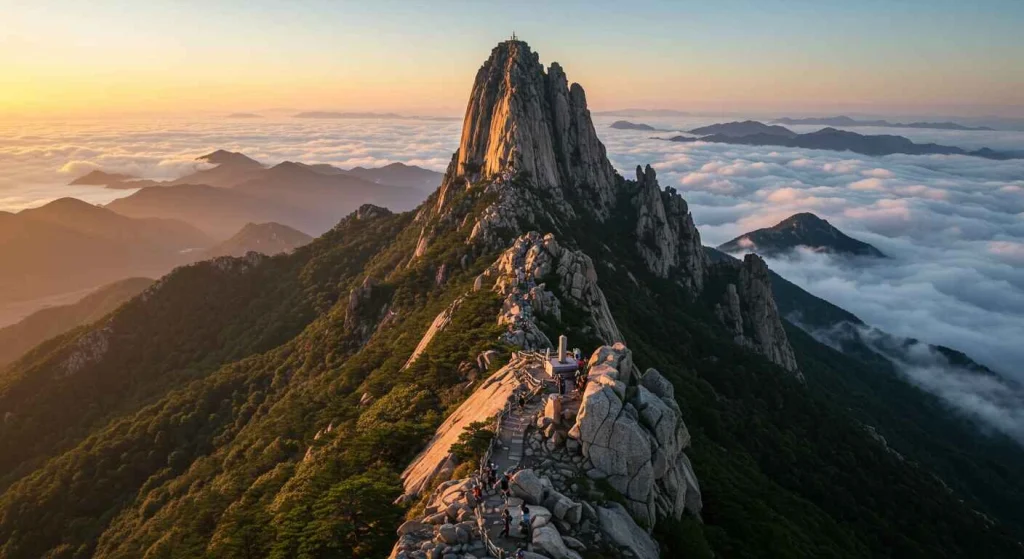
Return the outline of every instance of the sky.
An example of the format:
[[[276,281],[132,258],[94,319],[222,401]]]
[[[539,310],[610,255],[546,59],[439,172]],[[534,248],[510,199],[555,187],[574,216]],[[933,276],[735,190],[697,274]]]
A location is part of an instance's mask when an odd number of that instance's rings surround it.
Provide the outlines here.
[[[867,113],[1024,116],[1024,3],[1019,0],[861,0],[857,2],[814,0],[662,2],[644,0],[628,2],[462,2],[207,0],[146,1],[0,0],[0,118],[85,117],[146,113],[188,113],[287,110],[395,111],[404,113],[460,115],[476,69],[493,46],[514,30],[548,61],[574,69],[573,79],[586,84],[593,110],[633,107],[709,111],[769,111],[799,114],[840,111]]]

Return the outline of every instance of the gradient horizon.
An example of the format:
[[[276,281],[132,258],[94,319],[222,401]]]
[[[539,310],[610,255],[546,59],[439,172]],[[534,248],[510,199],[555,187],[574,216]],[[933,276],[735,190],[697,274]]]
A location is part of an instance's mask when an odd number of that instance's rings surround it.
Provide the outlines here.
[[[493,46],[514,31],[536,50],[545,64],[560,61],[572,80],[584,84],[592,109],[661,108],[695,111],[771,111],[797,114],[845,112],[1024,117],[1024,1],[984,0],[972,4],[945,0],[830,2],[809,0],[688,2],[635,1],[625,11],[615,2],[510,2],[487,5],[449,0],[427,6],[384,0],[374,2],[180,1],[75,3],[67,0],[43,0],[30,5],[0,0],[6,23],[0,31],[0,118],[92,116],[144,113],[261,112],[277,106],[298,110],[386,111],[408,114],[461,115],[472,77]]]

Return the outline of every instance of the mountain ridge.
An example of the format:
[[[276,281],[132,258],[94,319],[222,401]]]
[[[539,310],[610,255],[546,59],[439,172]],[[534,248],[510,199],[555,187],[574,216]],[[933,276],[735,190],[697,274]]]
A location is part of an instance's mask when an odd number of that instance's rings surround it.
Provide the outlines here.
[[[0,260],[9,264],[0,271],[0,298],[6,301],[28,300],[64,292],[93,287],[135,275],[159,275],[188,260],[181,251],[208,246],[213,243],[204,233],[182,221],[162,219],[136,219],[72,198],[62,198],[38,207],[11,214],[0,220]]]
[[[796,118],[783,117],[771,121],[776,123],[790,125],[816,125],[853,127],[861,126],[930,129],[968,131],[993,131],[994,129],[986,126],[972,127],[959,124],[950,121],[942,122],[912,122],[908,123],[892,122],[885,120],[859,120],[843,115],[833,117],[818,117]]]
[[[601,482],[581,473],[559,498],[542,484],[543,464],[534,464],[536,495],[554,499],[533,544],[547,555],[568,556],[569,536],[587,534],[587,549],[610,556],[694,555],[761,556],[768,542],[778,556],[1007,556],[1019,553],[1019,542],[1000,524],[981,517],[930,472],[897,456],[838,405],[810,390],[821,381],[843,376],[828,368],[843,359],[781,320],[766,264],[754,255],[741,262],[713,261],[705,251],[684,198],[672,189],[661,189],[653,169],[642,166],[631,181],[615,174],[594,131],[583,93],[554,63],[546,71],[524,42],[500,43],[476,76],[460,145],[440,186],[415,212],[397,213],[363,204],[315,241],[287,255],[220,259],[178,269],[100,324],[46,343],[0,375],[0,409],[13,411],[0,435],[5,446],[0,515],[3,552],[15,558],[74,553],[84,556],[295,556],[394,557],[478,548],[470,513],[455,506],[456,525],[407,523],[425,513],[450,519],[427,495],[403,500],[402,472],[464,401],[499,380],[493,368],[564,334],[595,358],[592,378],[575,419],[579,461],[590,460]],[[466,430],[466,449],[450,448],[452,469],[436,481],[441,496],[476,469],[476,431]],[[668,459],[677,473],[692,469],[703,503],[699,516],[687,510]],[[602,455],[601,401],[618,442]],[[595,502],[588,529],[568,511]],[[798,362],[803,381],[779,354],[787,350]],[[404,546],[428,531],[430,542],[410,551]],[[624,337],[626,349],[605,342]],[[73,385],[75,399],[60,398]]]
[[[762,146],[777,146],[835,151],[847,151],[872,156],[899,154],[922,155],[936,154],[945,155],[964,155],[996,160],[1003,160],[1024,158],[1024,153],[1013,151],[999,151],[986,148],[968,150],[957,147],[931,143],[916,143],[905,137],[896,135],[865,135],[854,132],[828,127],[812,132],[799,134],[777,125],[769,126],[756,121],[746,121],[712,125],[698,130],[708,131],[719,130],[719,132],[698,137],[686,136],[677,136],[670,138],[661,138],[669,141],[686,143],[698,141],[717,143]]]

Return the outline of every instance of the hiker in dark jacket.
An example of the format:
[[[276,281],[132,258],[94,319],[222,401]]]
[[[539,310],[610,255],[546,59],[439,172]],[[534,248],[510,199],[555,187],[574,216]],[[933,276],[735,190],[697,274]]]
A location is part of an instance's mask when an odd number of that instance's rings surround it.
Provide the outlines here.
[[[503,528],[500,534],[500,537],[509,537],[510,533],[510,528],[511,524],[512,516],[507,507],[502,513],[501,517],[503,524]]]
[[[532,520],[530,510],[525,503],[521,507],[522,514],[521,518],[520,527],[521,534],[530,542],[531,538]]]
[[[503,500],[507,503],[510,496],[510,479],[507,473],[502,476],[501,480],[497,484],[496,488],[500,488],[501,493]]]

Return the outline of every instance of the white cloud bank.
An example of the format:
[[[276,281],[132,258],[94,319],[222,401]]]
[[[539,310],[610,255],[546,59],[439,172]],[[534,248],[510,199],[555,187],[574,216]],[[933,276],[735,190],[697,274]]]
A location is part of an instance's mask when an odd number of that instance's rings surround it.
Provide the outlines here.
[[[807,290],[857,314],[867,322],[896,335],[952,347],[1018,381],[1024,381],[1024,205],[1024,160],[998,161],[960,156],[861,156],[849,153],[769,147],[673,143],[650,138],[670,134],[609,129],[612,118],[597,118],[596,127],[615,166],[629,178],[637,164],[653,164],[662,185],[676,187],[688,201],[705,243],[714,246],[753,229],[770,226],[796,212],[813,211],[850,235],[873,244],[892,258],[866,266],[849,266],[826,255],[807,252],[768,262],[774,269]],[[194,157],[218,148],[239,151],[270,164],[286,160],[329,163],[343,167],[379,165],[399,161],[443,171],[459,141],[459,121],[361,120],[311,121],[262,119],[258,121],[225,120],[72,124],[0,124],[0,210],[18,210],[61,196],[74,196],[100,203],[126,193],[93,187],[67,187],[69,179],[94,168],[161,179],[176,176],[195,166]],[[1024,150],[1024,133],[942,132],[942,143]],[[704,119],[699,122],[648,122],[663,128],[683,130],[722,119]],[[924,131],[899,131],[911,137]]]

